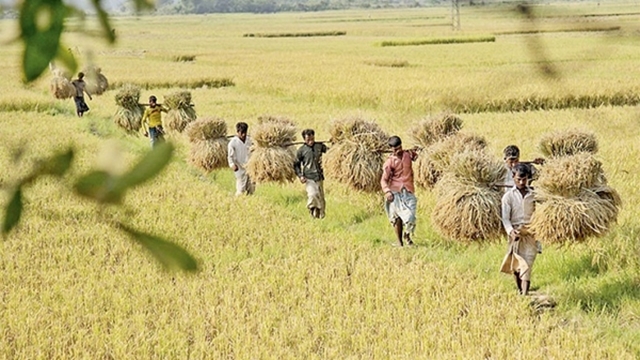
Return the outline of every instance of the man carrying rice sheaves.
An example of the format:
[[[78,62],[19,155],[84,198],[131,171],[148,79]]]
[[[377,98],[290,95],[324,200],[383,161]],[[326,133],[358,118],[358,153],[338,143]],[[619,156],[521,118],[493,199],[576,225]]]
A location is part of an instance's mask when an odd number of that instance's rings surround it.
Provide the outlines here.
[[[315,142],[315,133],[313,129],[306,129],[301,132],[305,143],[297,150],[296,159],[294,163],[294,170],[300,180],[305,186],[308,197],[307,206],[312,217],[317,218],[324,218],[325,214],[325,202],[323,184],[324,176],[321,162],[323,153],[326,153],[327,149],[325,144]]]
[[[502,196],[502,222],[509,239],[509,246],[508,251],[502,262],[501,271],[506,273],[513,274],[520,294],[527,295],[529,290],[532,267],[538,252],[537,243],[533,235],[527,230],[534,210],[534,194],[528,183],[531,177],[531,169],[529,165],[520,163],[513,167],[513,178],[515,185]]]
[[[91,95],[86,89],[86,84],[84,80],[83,81],[84,76],[85,76],[83,72],[79,72],[77,79],[72,81],[72,85],[74,86],[76,93],[74,97],[74,101],[76,106],[77,114],[78,117],[82,117],[85,112],[89,111],[89,108],[86,103],[84,99],[84,94],[85,92],[92,101]]]
[[[156,96],[152,95],[149,98],[149,107],[145,109],[142,119],[143,128],[146,128],[145,136],[149,136],[152,148],[156,146],[160,142],[164,141],[164,133],[162,125],[162,112],[167,112],[167,110],[162,107],[162,105],[157,104],[157,100]]]
[[[513,180],[513,175],[512,173],[514,166],[520,162],[520,149],[515,145],[508,145],[503,151],[505,166],[507,170],[505,176],[503,185],[508,188],[512,188],[515,184]],[[542,158],[536,158],[531,162],[532,164],[541,165],[546,161]],[[532,178],[535,173],[535,168],[531,167],[532,173]]]
[[[251,139],[247,135],[249,125],[243,122],[236,123],[237,134],[229,141],[228,148],[228,162],[233,171],[236,178],[236,196],[239,196],[243,194],[252,194],[255,188],[254,185],[246,171],[246,165],[249,159],[252,143]]]
[[[412,162],[416,160],[418,155],[415,149],[407,150],[403,150],[401,139],[397,136],[391,136],[388,141],[388,145],[392,148],[392,153],[383,165],[383,172],[380,183],[385,196],[385,210],[390,221],[394,228],[398,240],[399,246],[403,246],[403,238],[408,246],[414,245],[411,236],[415,229],[417,202],[414,192],[415,191],[413,175]]]

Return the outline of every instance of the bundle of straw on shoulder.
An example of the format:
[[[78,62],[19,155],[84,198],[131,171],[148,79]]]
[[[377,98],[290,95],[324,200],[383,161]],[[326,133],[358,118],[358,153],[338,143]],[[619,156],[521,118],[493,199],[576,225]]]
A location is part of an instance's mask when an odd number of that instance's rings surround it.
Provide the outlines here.
[[[348,184],[352,189],[368,192],[380,191],[380,180],[382,176],[382,167],[386,157],[383,152],[387,149],[388,135],[376,123],[358,118],[348,118],[342,120],[334,121],[330,132],[333,145],[326,154],[324,163],[327,175],[340,182]]]
[[[165,130],[170,134],[181,133],[190,122],[195,121],[196,117],[196,112],[193,107],[191,93],[188,91],[178,91],[167,95],[165,95],[163,105],[168,110],[163,122]]]
[[[578,130],[566,130],[547,134],[542,137],[539,144],[540,151],[547,157],[557,157],[573,155],[584,152],[594,154],[598,151],[598,143],[595,134]]]
[[[193,165],[200,168],[206,172],[210,172],[216,169],[227,167],[228,141],[226,136],[227,130],[227,124],[223,119],[213,118],[202,118],[188,124],[185,131],[191,144],[189,162]]]
[[[53,77],[50,83],[50,90],[53,95],[56,99],[67,99],[75,96],[76,92],[75,88],[71,82],[69,74],[58,68],[52,67],[52,71]]]
[[[247,171],[252,180],[258,183],[269,182],[289,182],[294,180],[296,176],[293,166],[295,159],[295,149],[289,145],[295,141],[297,131],[295,126],[292,121],[283,118],[267,117],[263,117],[257,125],[250,131],[253,144],[253,148],[247,166]]]
[[[140,89],[138,86],[130,84],[124,84],[115,96],[115,101],[117,105],[117,108],[113,119],[114,123],[127,131],[132,133],[140,131],[142,117],[144,112],[143,106],[139,104],[140,93]]]
[[[107,78],[101,73],[101,68],[93,65],[86,67],[83,71],[85,75],[86,90],[93,95],[100,95],[108,89],[109,85]]]

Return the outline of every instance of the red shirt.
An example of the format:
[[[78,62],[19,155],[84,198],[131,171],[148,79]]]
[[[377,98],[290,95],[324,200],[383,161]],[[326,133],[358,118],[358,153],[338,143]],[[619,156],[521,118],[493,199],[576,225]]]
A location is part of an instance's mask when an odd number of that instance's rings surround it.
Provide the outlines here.
[[[414,193],[414,187],[412,163],[417,157],[417,153],[411,151],[403,150],[401,158],[394,155],[391,155],[386,161],[383,166],[383,174],[380,182],[382,189],[385,193],[389,191],[396,192],[400,192],[404,186],[409,192]]]

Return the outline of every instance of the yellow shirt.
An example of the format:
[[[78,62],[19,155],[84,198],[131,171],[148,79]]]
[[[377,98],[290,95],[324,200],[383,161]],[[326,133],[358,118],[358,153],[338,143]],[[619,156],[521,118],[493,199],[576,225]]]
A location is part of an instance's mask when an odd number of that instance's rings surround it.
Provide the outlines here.
[[[161,105],[157,105],[153,108],[150,107],[146,108],[142,118],[142,122],[144,123],[148,122],[148,127],[153,128],[153,127],[162,126],[161,112],[166,111]]]

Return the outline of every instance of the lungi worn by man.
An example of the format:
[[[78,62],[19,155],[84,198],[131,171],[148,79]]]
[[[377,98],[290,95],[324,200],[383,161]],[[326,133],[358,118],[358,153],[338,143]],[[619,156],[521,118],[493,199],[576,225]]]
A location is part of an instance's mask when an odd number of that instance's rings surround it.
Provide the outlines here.
[[[399,245],[403,246],[403,238],[408,245],[414,245],[411,236],[415,230],[416,218],[417,200],[414,194],[415,190],[413,176],[412,161],[417,160],[417,153],[415,149],[407,150],[402,150],[402,140],[397,136],[393,136],[389,138],[388,144],[392,150],[392,153],[383,165],[383,172],[381,180],[381,186],[385,196],[385,210],[388,217],[395,230]]]
[[[236,196],[244,194],[253,194],[255,187],[246,171],[246,165],[249,159],[252,143],[251,139],[247,136],[248,128],[248,123],[240,122],[236,124],[237,135],[231,139],[228,145],[228,160],[229,166],[233,169],[236,180]]]
[[[502,198],[502,220],[503,226],[509,238],[509,247],[501,266],[501,271],[514,275],[518,290],[523,295],[527,295],[530,285],[532,268],[539,249],[536,240],[527,228],[534,210],[534,197],[533,190],[527,185],[532,174],[529,166],[525,164],[516,164],[513,169],[513,178],[516,185],[507,191]]]
[[[91,100],[92,99],[91,95],[86,89],[86,84],[84,80],[83,81],[84,76],[85,76],[83,72],[80,72],[77,79],[72,81],[72,85],[74,86],[76,93],[74,97],[74,101],[76,106],[77,116],[82,117],[85,112],[89,111],[89,108],[86,103],[84,99],[85,92]]]
[[[327,148],[325,144],[315,142],[315,133],[313,129],[306,129],[301,133],[305,143],[299,148],[296,154],[296,159],[294,163],[294,170],[302,183],[305,184],[307,195],[308,195],[307,206],[312,217],[317,218],[324,218],[326,206],[323,185],[324,176],[322,166],[322,154],[327,152]]]

